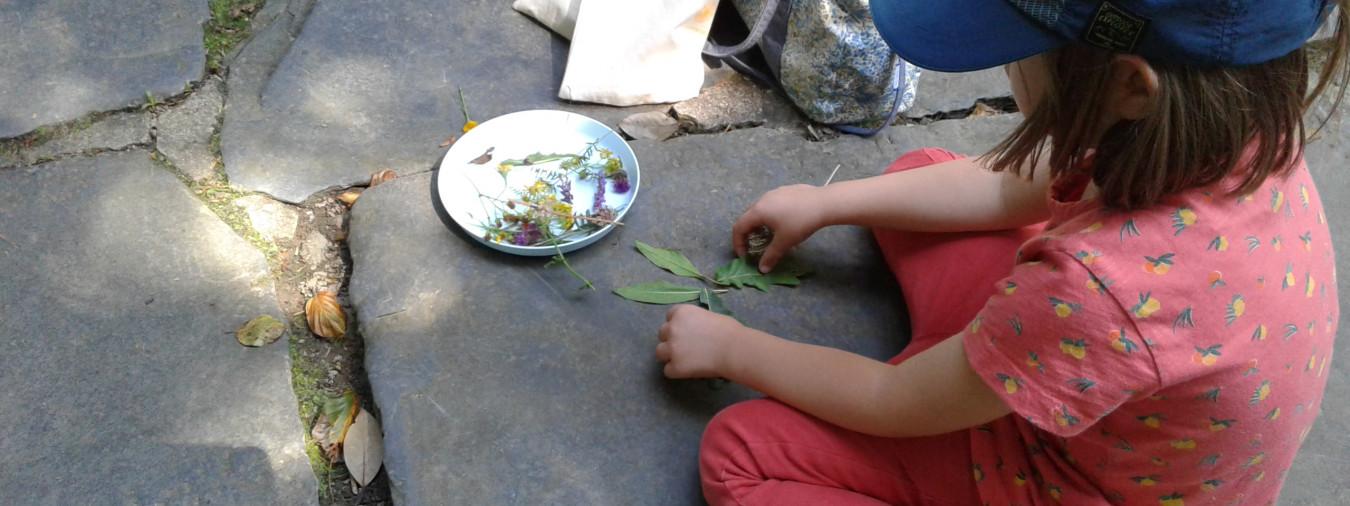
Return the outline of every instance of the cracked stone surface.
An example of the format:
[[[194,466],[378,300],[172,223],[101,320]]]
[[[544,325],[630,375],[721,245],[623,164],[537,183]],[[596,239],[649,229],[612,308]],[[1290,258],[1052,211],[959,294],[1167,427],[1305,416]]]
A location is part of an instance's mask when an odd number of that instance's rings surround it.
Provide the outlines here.
[[[317,484],[303,449],[303,438],[290,383],[288,352],[284,344],[257,349],[244,348],[236,343],[232,331],[256,315],[279,313],[264,258],[198,202],[172,174],[152,163],[146,150],[136,150],[87,158],[73,158],[34,167],[0,170],[0,276],[0,337],[6,349],[0,356],[0,425],[6,429],[0,440],[0,488],[14,504],[177,504],[202,500],[231,504],[315,504]]]
[[[268,241],[288,241],[294,238],[300,217],[299,211],[295,207],[282,203],[261,195],[249,195],[233,201],[235,205],[245,210],[254,229]]]
[[[151,119],[148,113],[138,111],[126,113],[114,113],[96,120],[87,127],[63,134],[20,154],[23,162],[30,164],[59,157],[103,150],[118,150],[135,145],[148,145],[151,139],[150,134]]]
[[[147,92],[162,97],[180,94],[189,82],[201,78],[205,65],[202,24],[208,17],[206,1],[149,0],[133,2],[105,2],[85,0],[54,0],[39,2],[0,2],[0,138],[14,137],[44,125],[68,121],[96,111],[112,110],[145,102]],[[133,27],[150,27],[154,29],[129,29]]]
[[[967,109],[975,105],[976,99],[1012,96],[1003,68],[994,68],[981,71],[966,73],[948,73],[924,70],[917,86],[917,94],[915,103],[904,115],[915,118],[937,113]]]
[[[651,356],[652,341],[666,308],[625,302],[608,290],[637,282],[670,279],[633,250],[634,239],[679,248],[708,273],[729,260],[728,230],[733,219],[761,192],[783,184],[823,181],[840,162],[839,180],[874,175],[903,150],[944,139],[969,152],[984,149],[1015,123],[1015,115],[932,127],[897,127],[891,137],[868,140],[846,137],[823,143],[807,143],[798,133],[764,128],[632,143],[644,167],[642,193],[624,228],[568,258],[599,287],[599,291],[577,291],[577,282],[561,269],[487,250],[441,220],[434,205],[431,173],[405,177],[367,191],[353,211],[349,241],[354,262],[350,292],[366,342],[366,364],[386,435],[386,462],[396,502],[407,504],[547,503],[552,504],[694,504],[699,500],[695,452],[705,422],[721,407],[752,395],[737,385],[714,391],[707,383],[666,381]],[[854,228],[826,229],[803,245],[797,256],[820,272],[798,289],[729,293],[725,301],[747,324],[794,339],[838,346],[878,358],[892,356],[906,339],[898,290],[866,231]]]
[[[733,74],[702,90],[698,97],[674,105],[673,110],[685,130],[697,132],[718,131],[731,127],[768,124],[777,125],[791,124],[801,118],[788,102],[776,93],[762,88],[749,79],[739,74]]]
[[[297,202],[325,187],[360,183],[385,166],[407,175],[433,167],[446,150],[438,146],[451,134],[458,134],[463,123],[457,91],[463,88],[472,118],[483,120],[507,113],[536,108],[564,109],[590,116],[613,127],[630,113],[666,109],[670,106],[618,108],[563,102],[555,97],[566,64],[567,42],[512,9],[509,1],[477,0],[456,2],[453,9],[436,0],[389,2],[378,0],[349,0],[317,2],[299,30],[295,23],[305,11],[296,2],[244,49],[232,66],[222,148],[229,180],[246,188],[267,193],[288,202]]]
[[[214,175],[216,159],[211,150],[211,138],[217,126],[224,100],[224,85],[219,79],[208,79],[202,86],[179,105],[158,114],[155,123],[157,149],[164,154],[173,165],[193,180],[201,180]]]

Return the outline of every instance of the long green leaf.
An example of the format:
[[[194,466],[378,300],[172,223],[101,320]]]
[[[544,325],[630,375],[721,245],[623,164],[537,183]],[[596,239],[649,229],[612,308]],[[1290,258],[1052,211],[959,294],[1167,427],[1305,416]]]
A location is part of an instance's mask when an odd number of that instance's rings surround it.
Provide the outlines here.
[[[702,279],[702,275],[689,259],[677,251],[655,247],[640,241],[635,241],[636,248],[650,261],[657,266],[667,270],[679,276]]]
[[[800,285],[800,277],[809,274],[810,270],[793,262],[784,262],[769,274],[762,274],[743,257],[732,261],[718,270],[715,275],[715,282],[720,285],[741,288],[748,285],[763,291],[768,291],[769,285],[796,286]]]
[[[734,317],[733,313],[728,309],[718,294],[714,290],[705,287],[701,289],[699,296],[699,302],[711,312]]]
[[[638,302],[652,304],[676,304],[698,300],[701,288],[678,285],[666,282],[651,282],[624,287],[614,290],[616,294],[626,299]]]

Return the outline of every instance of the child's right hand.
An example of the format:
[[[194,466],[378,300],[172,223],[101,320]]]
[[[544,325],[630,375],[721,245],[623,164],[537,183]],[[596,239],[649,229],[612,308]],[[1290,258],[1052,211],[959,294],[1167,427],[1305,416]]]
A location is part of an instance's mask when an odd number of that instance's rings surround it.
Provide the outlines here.
[[[773,231],[773,238],[762,256],[759,265],[760,271],[766,273],[772,270],[788,251],[811,236],[815,232],[826,225],[825,208],[822,187],[800,184],[780,187],[766,193],[743,213],[733,226],[733,245],[737,256],[746,256],[748,235],[763,226]]]

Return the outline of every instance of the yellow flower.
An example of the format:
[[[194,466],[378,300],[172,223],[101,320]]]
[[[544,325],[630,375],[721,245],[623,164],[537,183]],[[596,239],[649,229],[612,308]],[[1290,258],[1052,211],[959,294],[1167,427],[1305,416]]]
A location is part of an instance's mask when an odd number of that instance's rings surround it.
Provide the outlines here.
[[[478,126],[478,122],[472,120],[468,120],[464,125],[462,129],[462,132],[466,133]]]

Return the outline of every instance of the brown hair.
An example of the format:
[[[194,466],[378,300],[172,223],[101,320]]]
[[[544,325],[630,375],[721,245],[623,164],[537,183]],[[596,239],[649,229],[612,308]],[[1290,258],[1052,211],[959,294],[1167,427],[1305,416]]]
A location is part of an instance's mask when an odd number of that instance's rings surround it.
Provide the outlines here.
[[[1106,207],[1127,210],[1150,206],[1169,194],[1214,183],[1239,170],[1246,172],[1234,193],[1246,194],[1256,190],[1268,177],[1287,173],[1301,156],[1309,135],[1303,123],[1304,114],[1335,79],[1345,83],[1350,74],[1345,62],[1350,41],[1350,0],[1332,0],[1338,5],[1335,35],[1325,42],[1331,47],[1317,84],[1309,94],[1309,48],[1303,47],[1283,57],[1257,65],[1226,68],[1198,68],[1176,65],[1153,65],[1160,81],[1155,111],[1144,119],[1121,122],[1109,128],[1098,140],[1095,136],[1109,80],[1113,52],[1081,44],[1069,46],[1048,54],[1049,84],[1034,113],[983,158],[993,171],[1009,170],[1020,175],[1022,167],[1035,167],[1047,151],[1051,178],[1078,168],[1095,149],[1092,178]],[[1252,163],[1238,167],[1248,146],[1256,144]],[[1341,87],[1327,116],[1339,105],[1346,91]]]

